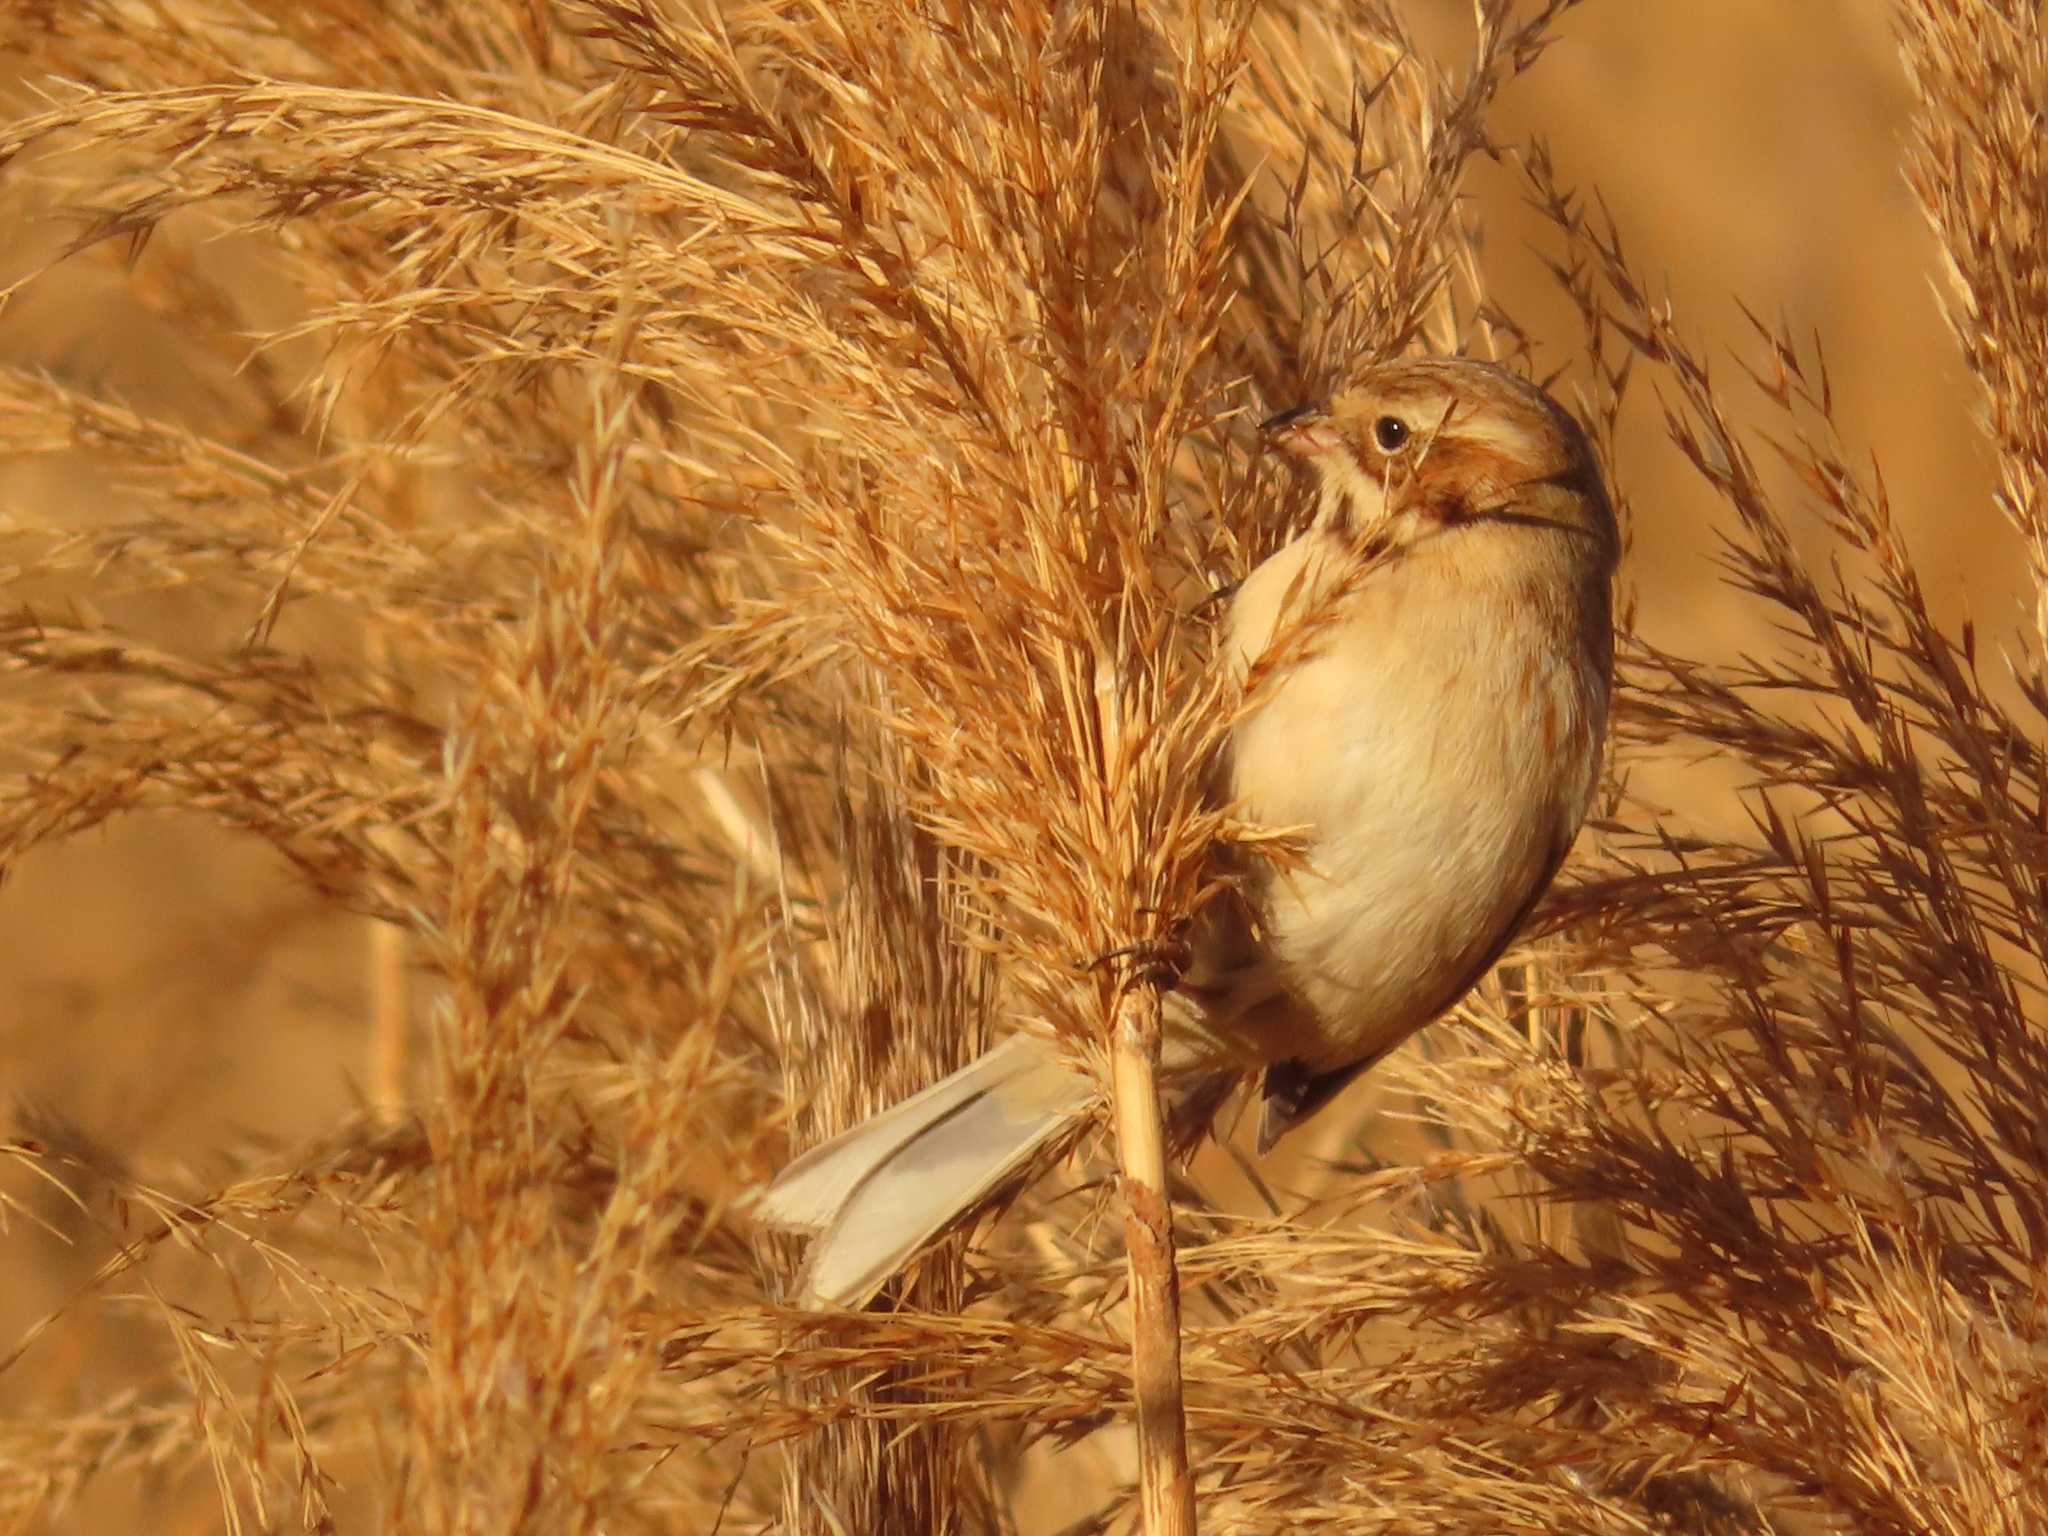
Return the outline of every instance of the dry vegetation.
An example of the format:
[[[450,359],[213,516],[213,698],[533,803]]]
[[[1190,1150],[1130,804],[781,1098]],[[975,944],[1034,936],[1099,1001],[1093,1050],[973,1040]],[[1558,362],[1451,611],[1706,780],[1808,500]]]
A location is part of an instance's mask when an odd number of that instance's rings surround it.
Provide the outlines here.
[[[819,1319],[778,1308],[794,1252],[753,1232],[733,1202],[798,1146],[916,1087],[1027,1017],[1092,1053],[1123,976],[1089,959],[1170,934],[1201,893],[1214,840],[1250,836],[1195,794],[1219,721],[1198,603],[1280,540],[1299,503],[1246,424],[1389,350],[1532,351],[1485,291],[1463,179],[1484,158],[1520,176],[1577,327],[1529,364],[1576,380],[1600,438],[1659,414],[1716,508],[1728,575],[1772,626],[1737,665],[1629,637],[1611,798],[1529,948],[1315,1143],[1336,1155],[1252,1177],[1211,1151],[1180,1198],[1190,1436],[1204,1528],[1217,1532],[2017,1532],[2048,1529],[2048,1046],[2040,986],[2048,942],[2047,627],[1987,638],[1936,622],[1876,467],[1840,443],[1817,351],[1765,326],[1727,346],[1673,314],[1541,148],[1488,132],[1496,100],[1571,48],[1575,4],[1491,0],[1455,56],[1410,39],[1395,0],[1108,7],[790,0],[434,3],[10,0],[0,29],[25,83],[0,138],[0,218],[71,221],[14,297],[95,263],[186,349],[183,402],[152,411],[52,368],[0,372],[0,456],[65,455],[95,486],[90,517],[0,508],[0,871],[119,818],[197,814],[276,851],[317,905],[374,919],[360,1049],[381,1064],[365,1112],[200,1170],[132,1161],[47,1106],[19,1105],[0,1194],[10,1272],[60,1275],[64,1299],[0,1372],[0,1529],[42,1532],[174,1511],[189,1529],[990,1531],[1130,1528],[1127,1311],[1098,1144],[973,1240],[945,1244],[877,1311]],[[2048,34],[2026,0],[1903,0],[1898,33],[1916,99],[1905,170],[1948,259],[1940,294],[1980,394],[2003,509],[2048,595]],[[1739,823],[1687,803],[1688,766],[1712,757],[1746,784]]]

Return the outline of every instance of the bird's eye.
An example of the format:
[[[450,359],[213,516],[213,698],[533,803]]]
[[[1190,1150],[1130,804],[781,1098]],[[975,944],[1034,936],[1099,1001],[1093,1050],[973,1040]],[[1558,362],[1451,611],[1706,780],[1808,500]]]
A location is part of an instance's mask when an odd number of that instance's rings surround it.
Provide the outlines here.
[[[1410,430],[1407,424],[1397,417],[1387,415],[1377,419],[1373,429],[1375,440],[1381,450],[1389,454],[1399,451],[1409,440]]]

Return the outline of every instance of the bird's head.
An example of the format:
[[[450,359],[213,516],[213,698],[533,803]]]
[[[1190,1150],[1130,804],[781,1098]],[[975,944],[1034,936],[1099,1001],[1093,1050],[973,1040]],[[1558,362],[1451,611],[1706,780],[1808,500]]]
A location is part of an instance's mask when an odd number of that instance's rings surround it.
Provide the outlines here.
[[[1587,541],[1586,553],[1610,570],[1620,550],[1616,524],[1590,445],[1577,421],[1539,388],[1501,367],[1468,359],[1415,358],[1373,364],[1327,402],[1299,406],[1269,418],[1262,427],[1270,443],[1315,471],[1321,489],[1317,525],[1340,535],[1400,545],[1461,526],[1482,523]]]

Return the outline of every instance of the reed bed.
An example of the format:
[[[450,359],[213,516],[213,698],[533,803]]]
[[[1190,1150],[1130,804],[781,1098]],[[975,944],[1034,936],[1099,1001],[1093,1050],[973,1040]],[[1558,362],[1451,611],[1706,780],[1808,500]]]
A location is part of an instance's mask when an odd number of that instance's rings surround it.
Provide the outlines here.
[[[1876,466],[1847,444],[1819,343],[1780,325],[1702,335],[1628,259],[1627,233],[1534,142],[1496,132],[1496,102],[1571,46],[1577,0],[1482,0],[1455,55],[1427,45],[1396,1],[1066,5],[826,0],[12,2],[0,30],[20,73],[0,139],[0,213],[26,232],[9,305],[86,266],[182,339],[190,399],[154,410],[62,369],[0,369],[0,460],[64,456],[94,487],[86,516],[0,506],[0,873],[115,824],[198,817],[270,852],[308,903],[364,937],[360,1109],[201,1169],[131,1159],[48,1106],[22,1105],[0,1150],[0,1221],[23,1270],[68,1253],[62,1299],[0,1355],[0,1529],[44,1532],[146,1506],[197,1530],[1113,1531],[1136,1522],[1129,1301],[1102,1137],[856,1315],[785,1308],[796,1248],[751,1226],[740,1197],[798,1149],[952,1069],[1004,1029],[1050,1029],[1093,1071],[1138,959],[1168,953],[1225,843],[1289,852],[1200,793],[1227,715],[1202,600],[1283,540],[1305,503],[1250,424],[1384,353],[1461,350],[1510,359],[1575,392],[1627,505],[1624,423],[1658,418],[1715,511],[1721,566],[1771,640],[1732,663],[1625,633],[1610,790],[1557,891],[1502,972],[1266,1173],[1211,1147],[1175,1185],[1187,1430],[1199,1523],[1209,1532],[2027,1532],[2048,1527],[2048,1167],[2046,616],[2016,627],[1938,622]],[[2048,31],[2023,0],[1900,0],[1896,32],[1915,103],[1903,167],[1944,255],[1938,278],[2018,553],[2048,595],[2048,170],[2040,137]],[[1539,215],[1568,333],[1538,334],[1487,292],[1467,177],[1504,166]]]

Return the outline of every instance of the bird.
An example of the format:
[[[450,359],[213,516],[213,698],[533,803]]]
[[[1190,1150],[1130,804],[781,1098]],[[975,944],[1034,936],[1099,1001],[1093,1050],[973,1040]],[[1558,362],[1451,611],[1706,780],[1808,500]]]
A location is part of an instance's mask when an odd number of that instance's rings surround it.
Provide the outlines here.
[[[1612,585],[1622,543],[1593,448],[1579,423],[1544,390],[1502,366],[1463,357],[1410,357],[1365,363],[1341,390],[1267,418],[1264,439],[1314,476],[1315,512],[1307,528],[1256,566],[1229,596],[1216,663],[1232,669],[1245,694],[1207,791],[1253,825],[1299,830],[1301,859],[1286,866],[1221,851],[1228,877],[1189,927],[1184,971],[1162,1000],[1161,1081],[1188,1099],[1256,1077],[1261,1153],[1419,1029],[1453,1008],[1500,959],[1561,866],[1599,789],[1613,671]],[[923,1247],[1034,1171],[1097,1110],[1098,1087],[1046,1037],[1022,1030],[949,1077],[798,1157],[757,1196],[755,1218],[774,1229],[814,1233],[793,1298],[802,1307],[862,1306]]]

